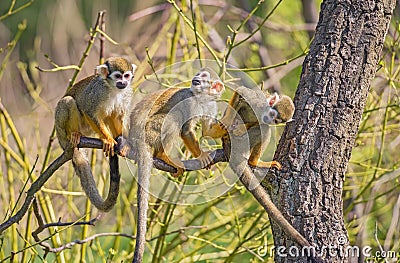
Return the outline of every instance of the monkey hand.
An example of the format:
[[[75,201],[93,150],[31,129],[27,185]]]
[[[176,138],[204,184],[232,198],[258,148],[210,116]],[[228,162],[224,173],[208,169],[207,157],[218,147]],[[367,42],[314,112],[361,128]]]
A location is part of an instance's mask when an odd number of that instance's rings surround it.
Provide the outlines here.
[[[106,156],[113,156],[114,154],[114,146],[118,143],[112,138],[107,138],[102,140],[103,142],[103,150]]]
[[[181,176],[185,171],[185,169],[180,167],[175,167],[177,170],[177,172],[173,173],[171,173],[171,176],[175,178],[177,178]]]
[[[282,165],[277,161],[271,161],[271,167],[275,168],[279,170],[283,169],[282,168]]]
[[[277,161],[273,161],[267,162],[261,161],[255,162],[253,161],[249,161],[249,164],[252,166],[262,168],[275,168],[279,170],[283,169],[282,168],[282,165]]]
[[[240,137],[246,134],[247,132],[247,128],[245,124],[234,124],[231,126],[232,132],[235,136],[239,136]]]
[[[128,145],[123,145],[123,146],[119,151],[119,155],[122,157],[126,157],[127,153],[129,152],[130,148]]]

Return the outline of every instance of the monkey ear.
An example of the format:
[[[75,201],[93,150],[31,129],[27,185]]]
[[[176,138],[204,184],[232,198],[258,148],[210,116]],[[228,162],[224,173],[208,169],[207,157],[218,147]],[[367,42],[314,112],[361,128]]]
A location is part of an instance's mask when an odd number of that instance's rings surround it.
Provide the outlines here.
[[[137,68],[137,65],[133,64],[132,65],[132,74],[134,74]]]
[[[103,79],[106,79],[109,74],[108,68],[107,65],[103,64],[101,65],[96,66],[96,74],[100,75]]]
[[[280,99],[278,94],[277,93],[273,93],[275,94],[271,96],[272,97],[267,98],[267,101],[270,107],[273,107],[279,100]]]
[[[221,81],[217,80],[213,82],[212,85],[212,89],[216,90],[218,93],[223,91],[224,89],[224,85]]]

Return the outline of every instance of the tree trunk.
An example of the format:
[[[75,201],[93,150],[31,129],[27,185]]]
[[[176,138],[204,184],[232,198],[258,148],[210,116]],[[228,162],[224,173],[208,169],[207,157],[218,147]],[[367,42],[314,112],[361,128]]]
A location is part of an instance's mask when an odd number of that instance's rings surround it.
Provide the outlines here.
[[[315,38],[305,59],[299,85],[294,99],[296,110],[292,122],[287,124],[274,157],[284,167],[277,177],[271,177],[272,189],[268,189],[274,202],[293,226],[308,239],[327,262],[346,262],[348,258],[345,252],[349,242],[343,219],[342,198],[342,190],[345,174],[369,90],[371,81],[374,77],[388,27],[396,0],[353,0],[349,1],[327,0],[322,3],[319,21],[316,29]],[[287,237],[276,224],[272,223],[275,246],[275,262],[307,262],[307,257],[296,256],[296,244]]]

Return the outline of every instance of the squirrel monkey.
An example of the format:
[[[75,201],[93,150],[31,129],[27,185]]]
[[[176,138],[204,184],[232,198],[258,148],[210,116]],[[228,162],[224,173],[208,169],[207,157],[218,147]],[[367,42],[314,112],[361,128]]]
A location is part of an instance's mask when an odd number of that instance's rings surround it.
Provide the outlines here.
[[[172,160],[167,154],[173,146],[173,142],[176,141],[177,137],[181,137],[185,146],[192,154],[195,158],[199,159],[204,166],[208,165],[212,158],[209,152],[203,152],[196,137],[194,132],[195,126],[200,120],[203,121],[203,129],[208,129],[211,124],[210,118],[214,120],[217,114],[217,105],[215,100],[219,98],[224,90],[224,86],[222,82],[218,80],[212,81],[209,71],[202,70],[193,77],[190,88],[172,88],[149,94],[137,104],[131,114],[129,140],[130,138],[138,151],[137,161],[138,165],[138,192],[137,196],[138,210],[138,214],[136,244],[133,262],[142,262],[144,252],[149,194],[148,194],[153,157],[156,157],[177,168],[177,172],[171,175],[175,177],[181,175],[184,171],[183,163],[179,160]]]
[[[106,155],[113,157],[114,153],[115,138],[123,133],[128,128],[128,123],[127,119],[132,95],[131,82],[134,76],[136,65],[130,63],[125,59],[121,57],[111,57],[103,64],[96,67],[96,74],[88,77],[80,81],[73,86],[58,103],[55,110],[55,126],[58,139],[60,144],[64,151],[73,151],[73,156],[72,160],[75,171],[80,179],[82,187],[94,206],[103,211],[109,211],[114,205],[118,196],[119,182],[119,173],[117,179],[114,175],[110,180],[110,188],[108,197],[104,202],[98,192],[94,182],[90,166],[83,152],[79,151],[77,147],[80,141],[81,136],[89,136],[94,132],[98,134],[103,142],[103,149]],[[113,175],[115,171],[109,171]],[[117,159],[112,162],[118,162]],[[118,165],[114,163],[113,166]]]
[[[265,98],[247,96],[244,98],[241,94],[246,94],[248,88],[240,87],[234,94],[230,101],[230,107],[227,108],[220,122],[214,125],[203,135],[215,138],[222,138],[223,148],[226,155],[231,163],[231,149],[234,148],[233,159],[231,167],[238,175],[240,180],[264,208],[272,219],[290,236],[301,246],[310,246],[309,242],[293,227],[276,207],[265,190],[260,186],[258,181],[248,165],[244,165],[243,171],[241,167],[242,160],[246,162],[250,165],[265,168],[275,167],[280,170],[281,164],[275,161],[269,162],[264,162],[259,160],[269,141],[269,124],[287,122],[292,118],[295,108],[292,100],[288,96],[284,96],[266,94]],[[234,136],[241,136],[247,133],[250,143],[249,148],[231,144],[231,139],[229,135],[230,130]],[[246,143],[242,140],[236,140],[232,143]],[[254,111],[250,105],[261,107]],[[244,153],[240,151],[251,151],[248,153]],[[258,115],[256,111],[261,111]],[[264,107],[259,105],[265,104]],[[314,260],[313,262],[319,262]]]
[[[293,102],[289,97],[284,95],[280,97],[278,94],[271,95],[267,93],[266,98],[267,107],[264,108],[260,118],[259,118],[245,98],[238,93],[244,92],[248,88],[242,87],[234,93],[226,110],[220,122],[213,125],[210,129],[203,132],[203,136],[209,136],[215,138],[222,138],[223,146],[225,153],[229,155],[231,150],[230,143],[231,143],[228,132],[230,130],[235,136],[243,136],[247,131],[250,143],[250,155],[248,159],[248,164],[253,167],[268,168],[274,167],[281,170],[281,164],[276,161],[266,162],[259,160],[269,142],[269,124],[274,123],[282,123],[291,119],[295,110]]]

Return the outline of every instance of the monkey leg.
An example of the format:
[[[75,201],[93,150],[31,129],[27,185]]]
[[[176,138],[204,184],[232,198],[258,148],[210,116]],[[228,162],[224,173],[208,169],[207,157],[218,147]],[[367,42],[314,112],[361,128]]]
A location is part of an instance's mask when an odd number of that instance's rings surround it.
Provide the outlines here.
[[[171,173],[171,177],[172,175],[175,179],[176,178],[180,176],[184,173],[185,170],[183,162],[179,159],[175,158],[169,158],[169,156],[162,150],[157,153],[156,153],[154,157],[155,157],[162,160],[168,164],[172,166],[177,169],[177,172],[175,173]]]
[[[76,102],[74,98],[70,96],[66,96],[58,102],[55,111],[55,126],[57,134],[58,139],[61,146],[64,149],[76,147],[80,140],[81,133],[80,132],[81,128],[82,118],[80,113],[77,107]]]
[[[260,158],[263,152],[263,149],[261,141],[260,143],[258,143],[252,147],[250,156],[248,162],[249,165],[254,167],[265,168],[277,168],[279,171],[282,167],[282,166],[279,162],[275,161],[265,162],[266,161],[261,161]]]
[[[108,156],[113,156],[114,154],[114,147],[117,143],[114,139],[112,135],[106,125],[104,121],[105,117],[103,116],[96,116],[99,118],[95,119],[94,119],[89,116],[85,114],[85,119],[96,133],[99,134],[102,139],[103,143],[103,150],[107,157]]]
[[[192,154],[195,158],[201,162],[202,167],[206,167],[205,168],[209,167],[210,163],[212,162],[213,158],[211,155],[211,151],[201,151],[199,143],[193,131],[189,128],[189,124],[187,127],[183,126],[183,132],[181,133],[181,137],[186,147]]]
[[[220,122],[210,125],[212,126],[210,127],[205,127],[202,131],[202,137],[207,136],[211,137],[215,139],[221,138],[225,135],[227,134],[227,130],[224,125]]]
[[[231,126],[232,132],[235,136],[242,136],[246,134],[248,129],[247,128],[246,124],[237,124],[235,123]]]

